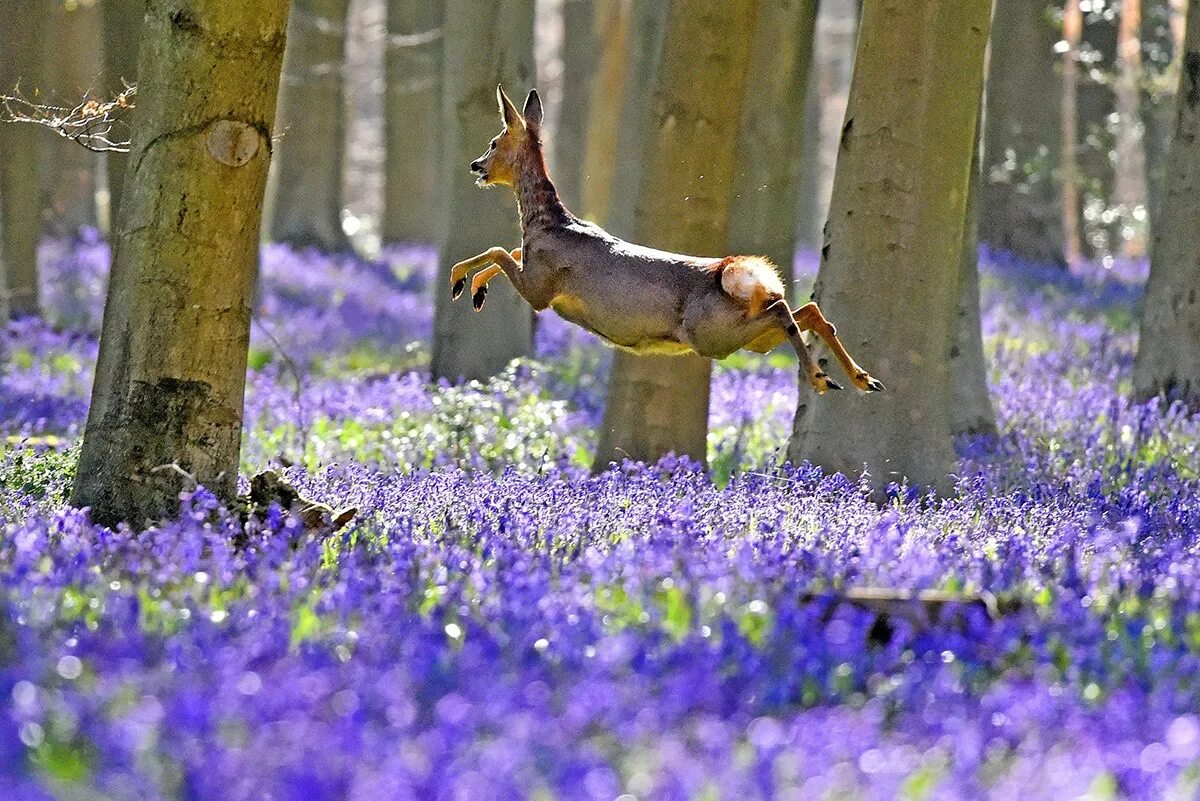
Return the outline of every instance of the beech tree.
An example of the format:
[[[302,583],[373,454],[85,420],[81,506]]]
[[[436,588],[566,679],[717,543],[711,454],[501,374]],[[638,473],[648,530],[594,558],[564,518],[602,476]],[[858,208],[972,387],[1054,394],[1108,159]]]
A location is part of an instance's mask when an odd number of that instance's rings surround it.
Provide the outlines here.
[[[72,498],[74,505],[91,507],[93,519],[107,525],[124,520],[137,527],[177,512],[179,492],[194,480],[231,502],[236,489],[251,309],[264,192],[287,25],[288,0],[178,0],[147,4],[139,61],[138,96],[128,178],[115,237],[114,267],[109,284],[95,381]]]
[[[1139,347],[1134,365],[1134,396],[1141,401],[1161,394],[1186,402],[1191,408],[1200,408],[1200,228],[1196,227],[1200,216],[1200,0],[1189,0],[1173,138],[1165,160],[1164,195],[1158,205],[1152,235],[1150,271],[1141,318]]]
[[[865,0],[855,64],[818,281],[812,298],[851,340],[844,344],[886,384],[889,391],[867,397],[849,391],[816,397],[803,381],[789,454],[793,461],[808,460],[830,471],[857,477],[865,468],[875,489],[901,480],[947,492],[955,465],[950,409],[952,392],[946,348],[953,334],[959,295],[964,229],[992,0],[932,0],[917,4],[902,0]]]
[[[0,310],[4,317],[37,314],[39,309],[37,245],[41,221],[41,199],[38,191],[41,139],[41,133],[31,124],[0,124],[0,278],[4,279],[0,287]],[[15,0],[0,31],[0,93],[9,93],[20,84],[23,92],[33,93],[46,24],[42,0]]]
[[[495,100],[496,86],[531,87],[533,80],[533,0],[447,0],[445,11],[442,125],[443,165],[441,184],[446,203],[446,228],[441,244],[436,298],[432,369],[434,377],[451,379],[485,379],[501,372],[512,359],[530,354],[532,343],[532,311],[506,280],[494,283],[483,312],[475,313],[469,304],[453,303],[448,291],[450,270],[456,261],[505,241],[520,246],[519,218],[508,193],[480,190],[470,178],[469,164],[485,151],[498,129]]]
[[[738,160],[734,178],[729,251],[767,256],[778,266],[787,288],[791,289],[797,240],[799,183],[806,149],[817,142],[804,142],[806,97],[817,8],[816,0],[762,0],[739,135]]]
[[[737,157],[738,134],[757,21],[757,2],[712,4],[701,0],[671,0],[668,13],[665,38],[644,161],[643,184],[637,210],[637,241],[654,247],[703,255],[721,255],[727,248],[732,181]],[[619,350],[614,357],[604,418],[595,463],[597,470],[625,457],[651,462],[670,452],[706,462],[711,361],[697,356],[636,356]]]
[[[349,0],[294,0],[289,22],[287,51],[284,59],[277,114],[278,139],[271,170],[270,193],[270,239],[297,247],[314,247],[329,251],[349,248],[341,223],[345,125],[344,102],[344,60]]]
[[[387,39],[385,47],[385,173],[382,235],[384,242],[435,241],[442,235],[439,223],[442,185],[440,144],[443,124],[441,113],[443,38],[443,3],[426,0],[389,0],[387,7]]]

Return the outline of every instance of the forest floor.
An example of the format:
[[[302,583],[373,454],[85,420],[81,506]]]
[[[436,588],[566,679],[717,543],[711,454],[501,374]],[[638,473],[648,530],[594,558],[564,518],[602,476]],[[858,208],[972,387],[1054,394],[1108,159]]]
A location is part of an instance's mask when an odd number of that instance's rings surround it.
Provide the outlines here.
[[[108,248],[95,235],[43,246],[46,322],[16,322],[4,333],[0,399],[0,693],[0,798],[544,799],[1193,799],[1200,791],[1200,415],[1127,400],[1142,277],[1137,268],[1075,274],[984,259],[983,320],[1000,440],[963,442],[959,497],[935,504],[897,487],[883,509],[866,501],[855,481],[780,466],[796,398],[796,364],[785,355],[733,358],[717,367],[710,424],[711,475],[674,462],[587,474],[610,352],[549,314],[539,317],[536,356],[484,386],[429,383],[432,253],[394,250],[375,263],[269,247],[252,345],[243,472],[278,467],[310,497],[361,511],[338,535],[314,536],[284,513],[242,526],[202,491],[187,497],[181,520],[141,534],[97,528],[64,504],[90,387]],[[856,586],[991,592],[999,612],[969,607],[922,626],[837,602],[835,593]]]

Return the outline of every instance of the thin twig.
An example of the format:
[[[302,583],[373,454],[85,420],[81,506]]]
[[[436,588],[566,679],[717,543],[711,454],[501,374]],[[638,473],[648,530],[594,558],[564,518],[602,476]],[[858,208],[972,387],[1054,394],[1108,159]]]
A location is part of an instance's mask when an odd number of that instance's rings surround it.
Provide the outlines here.
[[[102,102],[86,96],[75,106],[66,106],[37,102],[24,96],[18,86],[12,95],[0,94],[0,123],[33,123],[47,128],[57,135],[74,142],[94,152],[129,153],[130,141],[128,137],[116,138],[115,133],[118,128],[129,129],[122,116],[134,107],[133,98],[136,94],[136,86],[126,84],[124,90],[110,100]]]

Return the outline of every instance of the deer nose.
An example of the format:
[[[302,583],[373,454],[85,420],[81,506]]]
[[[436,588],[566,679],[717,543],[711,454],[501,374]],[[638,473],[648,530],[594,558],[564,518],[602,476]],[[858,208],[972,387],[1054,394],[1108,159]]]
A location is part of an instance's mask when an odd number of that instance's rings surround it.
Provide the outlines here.
[[[484,165],[482,160],[476,160],[470,163],[470,170],[476,173],[480,173],[484,172]]]

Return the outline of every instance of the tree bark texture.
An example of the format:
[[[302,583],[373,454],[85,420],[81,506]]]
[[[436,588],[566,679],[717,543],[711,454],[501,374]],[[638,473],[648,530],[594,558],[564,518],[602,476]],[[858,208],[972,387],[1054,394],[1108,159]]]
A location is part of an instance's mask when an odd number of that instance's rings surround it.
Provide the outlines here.
[[[643,183],[638,209],[638,241],[658,248],[716,256],[722,254],[728,241],[731,194],[740,121],[757,20],[757,2],[711,4],[703,0],[672,0],[645,156]],[[652,462],[670,452],[706,463],[711,361],[697,356],[637,356],[618,351],[612,367],[608,397],[595,464],[598,470],[624,458]]]
[[[385,242],[437,241],[442,234],[439,222],[442,218],[440,144],[442,128],[441,108],[443,41],[443,3],[426,0],[390,0],[387,11],[387,37],[385,53],[385,174],[382,234]]]
[[[104,100],[101,18],[99,6],[94,2],[62,3],[44,3],[41,13],[49,15],[48,49],[43,60],[43,84],[40,88],[51,102],[68,107],[78,104],[86,96],[96,96]],[[84,227],[98,226],[97,185],[102,171],[99,155],[59,136],[44,135],[40,137],[45,167],[41,172],[43,215],[43,231],[57,235],[72,235]]]
[[[1166,159],[1165,192],[1154,227],[1151,251],[1151,265],[1142,314],[1139,347],[1134,366],[1134,397],[1143,400],[1162,394],[1185,401],[1192,409],[1200,409],[1200,226],[1196,226],[1200,216],[1200,0],[1190,0],[1188,10],[1174,134]]]
[[[520,242],[519,222],[510,191],[481,191],[470,178],[469,163],[486,151],[489,141],[501,130],[502,122],[495,102],[497,84],[503,84],[513,96],[533,86],[533,0],[448,0],[445,10],[444,86],[442,114],[443,158],[442,190],[447,202],[447,228],[442,241],[436,299],[432,370],[435,378],[483,380],[502,371],[512,359],[529,355],[532,345],[532,311],[506,280],[493,282],[484,311],[476,313],[469,304],[450,302],[449,273],[453,263],[499,245],[514,249]]]
[[[819,276],[814,296],[852,354],[889,386],[886,392],[869,396],[846,392],[815,396],[803,380],[789,455],[795,461],[808,460],[828,471],[856,476],[865,468],[876,491],[901,480],[943,492],[950,490],[955,462],[950,410],[951,396],[947,345],[953,334],[959,295],[964,225],[991,7],[991,0],[933,0],[917,4],[902,0],[866,0]]]
[[[817,146],[817,141],[804,142],[806,97],[812,55],[817,6],[816,0],[762,0],[740,129],[731,214],[729,251],[766,256],[778,266],[787,288],[793,284],[796,246],[799,184],[806,148]]]
[[[287,51],[284,59],[277,114],[278,137],[270,174],[270,239],[296,247],[314,247],[328,252],[349,249],[341,220],[345,136],[344,69],[348,0],[294,0],[289,22]]]
[[[192,485],[185,472],[225,501],[232,501],[236,487],[251,309],[264,193],[287,25],[288,0],[264,0],[250,5],[234,0],[149,0],[139,61],[139,90],[129,171],[115,245],[115,264],[106,305],[95,384],[72,499],[76,505],[91,507],[94,520],[108,525],[124,520],[137,527],[177,512],[179,491]]]
[[[109,95],[114,96],[124,90],[125,86],[137,84],[138,53],[145,7],[145,0],[101,0],[105,86]],[[114,231],[119,214],[120,197],[123,190],[128,154],[112,152],[105,154],[108,204],[102,220],[102,226],[110,232]]]
[[[1061,105],[1055,101],[1064,91],[1054,50],[1060,34],[1051,16],[1048,0],[1001,0],[996,3],[988,71],[984,139],[983,181],[980,191],[979,240],[1032,263],[1063,263],[1065,243],[1061,209],[1063,198],[1061,185],[1057,178],[1061,148]]]
[[[37,314],[39,310],[37,246],[41,224],[41,198],[38,190],[42,137],[49,135],[30,124],[0,124],[0,278],[4,279],[0,287],[0,319]],[[19,85],[23,93],[33,95],[46,29],[46,18],[40,0],[17,0],[5,24],[0,27],[0,92],[10,92]]]

